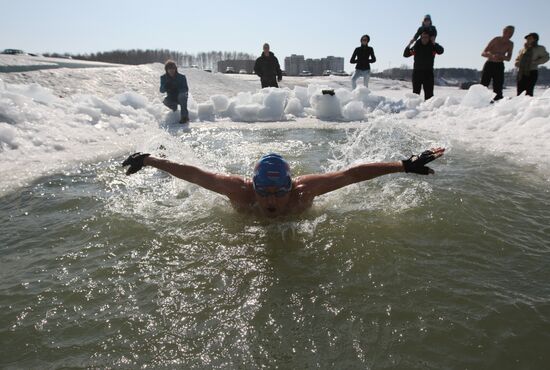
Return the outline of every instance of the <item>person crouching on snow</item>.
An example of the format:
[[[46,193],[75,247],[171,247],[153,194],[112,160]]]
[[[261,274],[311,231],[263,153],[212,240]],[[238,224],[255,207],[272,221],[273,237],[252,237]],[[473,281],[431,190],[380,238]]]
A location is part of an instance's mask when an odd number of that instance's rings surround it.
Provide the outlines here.
[[[178,73],[177,67],[175,62],[169,59],[165,64],[165,74],[160,77],[160,93],[167,93],[166,97],[163,101],[164,104],[173,111],[176,111],[179,103],[181,109],[181,116],[180,123],[183,124],[189,122],[189,117],[187,108],[188,92],[189,90],[186,78],[183,74]]]

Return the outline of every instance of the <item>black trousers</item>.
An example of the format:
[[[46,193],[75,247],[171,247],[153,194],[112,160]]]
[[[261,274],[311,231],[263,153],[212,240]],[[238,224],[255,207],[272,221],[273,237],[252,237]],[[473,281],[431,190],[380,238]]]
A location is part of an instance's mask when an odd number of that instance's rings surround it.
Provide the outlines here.
[[[492,79],[493,90],[496,95],[493,100],[499,100],[503,98],[504,72],[504,62],[495,62],[487,61],[483,68],[481,79],[481,84],[488,87]]]
[[[517,95],[519,95],[524,91],[526,91],[526,95],[531,96],[533,96],[535,84],[536,84],[538,77],[538,70],[531,70],[529,76],[522,76],[520,80],[518,75],[517,88]]]
[[[262,88],[270,87],[274,87],[278,88],[279,87],[278,85],[276,76],[272,78],[261,78],[261,84]]]
[[[434,78],[433,69],[426,70],[422,70],[414,69],[412,75],[413,93],[420,94],[422,87],[424,90],[425,101],[429,99],[433,96],[434,84]]]

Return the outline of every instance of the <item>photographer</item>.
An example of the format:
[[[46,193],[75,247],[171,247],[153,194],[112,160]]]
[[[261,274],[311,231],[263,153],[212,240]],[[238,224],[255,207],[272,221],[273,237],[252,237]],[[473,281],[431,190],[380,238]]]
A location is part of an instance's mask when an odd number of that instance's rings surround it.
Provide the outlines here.
[[[174,61],[168,60],[165,64],[165,74],[160,77],[160,93],[167,93],[166,97],[163,101],[164,105],[176,112],[178,104],[181,106],[181,116],[180,123],[184,124],[189,122],[189,117],[187,108],[188,92],[189,88],[187,82],[186,77],[178,72],[177,67]]]

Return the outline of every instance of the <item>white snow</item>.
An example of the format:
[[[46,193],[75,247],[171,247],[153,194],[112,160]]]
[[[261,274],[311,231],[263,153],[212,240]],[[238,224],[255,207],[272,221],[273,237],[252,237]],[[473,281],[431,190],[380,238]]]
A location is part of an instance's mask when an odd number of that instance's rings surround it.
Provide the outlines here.
[[[368,89],[360,85],[351,92],[349,77],[302,78],[285,76],[280,89],[260,89],[258,78],[250,75],[229,75],[184,69],[190,88],[189,106],[191,125],[227,125],[240,122],[271,122],[277,126],[290,125],[294,127],[331,124],[335,127],[350,127],[343,122],[353,122],[354,127],[369,129],[390,120],[421,135],[430,135],[442,143],[457,142],[535,166],[546,172],[550,166],[550,90],[536,89],[534,98],[523,96],[515,97],[513,89],[506,89],[507,98],[490,105],[493,93],[483,86],[473,85],[468,92],[449,87],[436,87],[435,97],[425,102],[422,97],[412,94],[410,83],[372,78]],[[159,76],[164,72],[161,64],[101,68],[51,69],[20,73],[0,73],[0,172],[0,194],[47,174],[74,167],[80,163],[107,159],[135,150],[153,136],[174,135],[165,128],[178,126],[179,112],[170,112],[162,103],[163,95],[158,92]],[[327,88],[335,89],[335,95],[322,95],[321,90]]]

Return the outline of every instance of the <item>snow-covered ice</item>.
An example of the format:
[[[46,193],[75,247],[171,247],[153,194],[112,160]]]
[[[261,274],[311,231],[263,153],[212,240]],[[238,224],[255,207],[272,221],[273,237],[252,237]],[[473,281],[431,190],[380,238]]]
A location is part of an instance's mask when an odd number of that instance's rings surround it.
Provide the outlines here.
[[[307,78],[285,77],[279,89],[259,89],[259,81],[255,76],[214,74],[192,69],[180,71],[187,75],[190,87],[189,109],[192,126],[242,124],[246,122],[273,122],[280,126],[319,125],[331,124],[343,128],[346,121],[358,128],[382,125],[390,119],[421,135],[430,135],[441,143],[462,143],[474,149],[484,150],[548,171],[550,160],[550,90],[537,89],[534,98],[524,96],[514,97],[508,89],[506,99],[490,105],[493,93],[483,86],[473,85],[468,92],[448,87],[436,87],[435,97],[425,102],[422,97],[412,94],[409,83],[372,78],[368,89],[361,85],[351,92],[349,77]],[[51,69],[20,73],[0,73],[0,143],[1,163],[0,194],[43,175],[73,167],[80,163],[108,159],[143,147],[150,137],[175,134],[166,130],[167,126],[177,128],[178,114],[171,113],[162,103],[163,95],[158,92],[159,76],[164,72],[161,64],[126,66],[103,68]],[[335,89],[335,96],[323,95],[321,91],[326,88]]]

